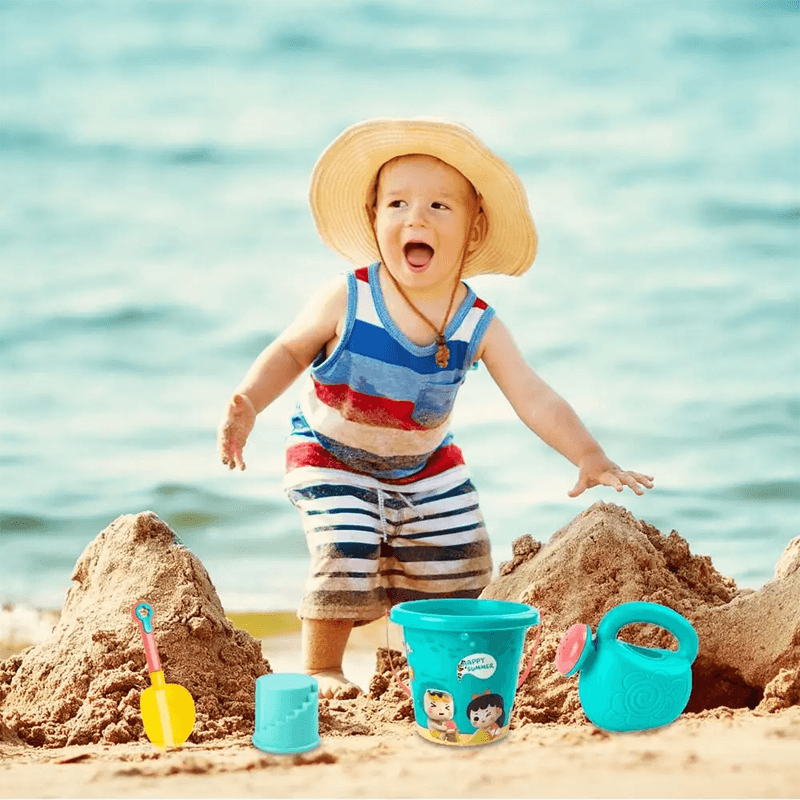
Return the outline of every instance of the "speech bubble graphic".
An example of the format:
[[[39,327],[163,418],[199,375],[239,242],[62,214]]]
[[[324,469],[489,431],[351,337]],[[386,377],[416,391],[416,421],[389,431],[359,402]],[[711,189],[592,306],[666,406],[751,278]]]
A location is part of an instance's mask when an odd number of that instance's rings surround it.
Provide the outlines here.
[[[487,679],[493,675],[497,668],[497,663],[494,657],[489,654],[483,653],[477,653],[465,657],[459,663],[457,669],[457,679],[460,682],[465,674],[470,674],[480,679]]]

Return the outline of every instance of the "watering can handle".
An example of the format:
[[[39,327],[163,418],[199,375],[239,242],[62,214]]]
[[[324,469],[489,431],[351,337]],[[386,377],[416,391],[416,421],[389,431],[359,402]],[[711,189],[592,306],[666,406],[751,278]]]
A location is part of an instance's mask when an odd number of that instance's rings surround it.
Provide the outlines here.
[[[649,602],[631,602],[621,604],[610,610],[598,624],[596,640],[615,639],[622,627],[634,623],[650,623],[664,628],[675,636],[678,642],[678,650],[674,653],[692,663],[696,658],[699,644],[697,635],[692,625],[681,615],[666,606]]]

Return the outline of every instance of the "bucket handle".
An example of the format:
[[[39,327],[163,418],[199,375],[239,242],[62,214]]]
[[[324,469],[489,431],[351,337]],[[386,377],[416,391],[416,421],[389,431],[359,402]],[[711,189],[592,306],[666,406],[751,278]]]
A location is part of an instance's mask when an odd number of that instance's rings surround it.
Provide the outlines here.
[[[532,653],[528,661],[528,663],[517,684],[517,689],[520,688],[527,678],[532,668],[540,644],[542,632],[542,623],[541,614],[540,612],[537,627],[537,634],[535,639]]]
[[[542,620],[540,613],[537,627],[538,629],[532,652],[527,665],[518,682],[517,689],[520,688],[527,678],[531,670],[540,645],[542,630]],[[408,696],[412,696],[412,692],[408,686],[400,679],[393,665],[391,657],[391,650],[389,644],[389,617],[390,613],[387,609],[385,613],[386,621],[386,642],[387,658],[392,673],[396,681],[401,688]]]
[[[409,687],[405,685],[399,677],[392,663],[391,652],[389,640],[389,622],[390,610],[385,610],[386,626],[386,643],[387,657],[391,671],[396,681],[404,692],[409,696],[413,696]]]

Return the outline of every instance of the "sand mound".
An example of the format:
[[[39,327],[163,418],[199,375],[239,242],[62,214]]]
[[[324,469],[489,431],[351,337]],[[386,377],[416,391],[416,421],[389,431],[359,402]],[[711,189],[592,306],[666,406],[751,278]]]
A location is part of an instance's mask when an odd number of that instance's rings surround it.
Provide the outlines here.
[[[674,531],[667,536],[613,504],[597,503],[554,534],[545,546],[525,536],[513,544],[514,559],[501,567],[501,574],[484,592],[482,597],[525,602],[540,608],[544,621],[544,634],[532,673],[518,694],[515,716],[518,722],[585,722],[579,701],[577,677],[563,678],[555,669],[553,656],[566,628],[581,621],[595,628],[606,612],[618,604],[635,600],[661,603],[681,613],[695,626],[701,646],[693,668],[693,691],[686,711],[698,711],[719,706],[755,708],[764,699],[763,709],[775,710],[797,702],[797,670],[800,665],[800,539],[793,540],[779,563],[775,579],[757,592],[738,590],[734,581],[716,571],[708,557],[692,555],[687,542]],[[643,625],[624,628],[622,638],[644,646],[674,647],[674,638],[662,629]]]
[[[119,517],[89,544],[77,562],[59,621],[49,639],[0,663],[0,734],[8,741],[14,736],[29,744],[52,747],[74,744],[130,742],[145,738],[138,700],[149,681],[140,633],[129,612],[136,601],[148,601],[154,609],[154,632],[167,683],[184,685],[195,699],[197,720],[190,741],[200,742],[230,734],[253,732],[255,678],[271,671],[256,641],[229,623],[207,573],[200,561],[181,544],[169,527],[151,512]]]

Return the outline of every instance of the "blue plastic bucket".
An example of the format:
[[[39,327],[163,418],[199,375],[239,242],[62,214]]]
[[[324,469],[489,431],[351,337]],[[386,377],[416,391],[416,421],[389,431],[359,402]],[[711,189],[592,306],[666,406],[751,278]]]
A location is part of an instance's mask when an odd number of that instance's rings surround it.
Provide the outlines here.
[[[506,735],[516,693],[525,636],[528,628],[539,623],[539,610],[523,603],[476,599],[443,599],[404,602],[391,609],[390,619],[402,627],[405,648],[410,669],[411,689],[417,731],[423,737],[440,744],[460,746],[472,746],[498,741]]]

